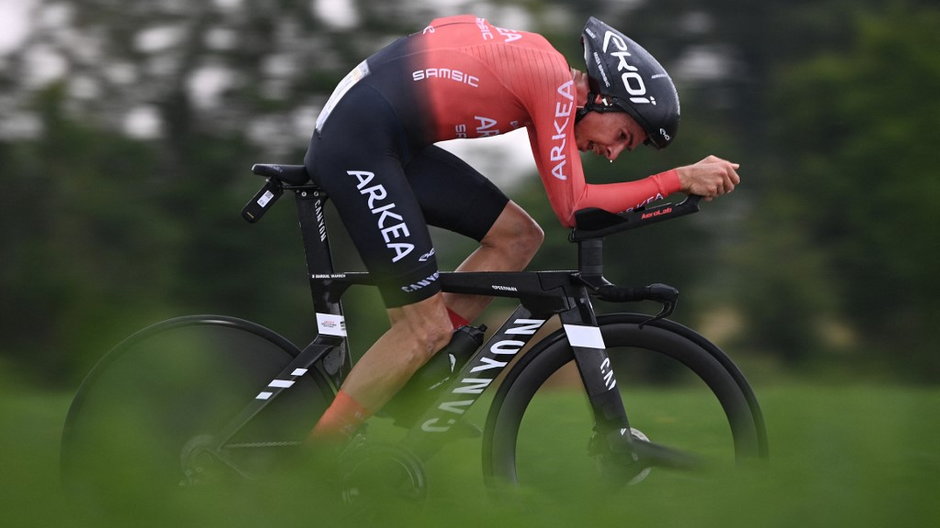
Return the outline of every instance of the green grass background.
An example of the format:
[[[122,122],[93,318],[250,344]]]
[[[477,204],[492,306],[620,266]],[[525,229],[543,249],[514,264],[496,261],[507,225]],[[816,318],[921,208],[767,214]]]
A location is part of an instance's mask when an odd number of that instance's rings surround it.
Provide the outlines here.
[[[278,481],[199,490],[137,493],[131,485],[104,496],[63,493],[58,480],[58,443],[70,396],[66,394],[43,394],[7,387],[0,392],[0,527],[51,526],[198,526],[202,527],[297,526],[551,526],[638,525],[661,527],[797,526],[806,527],[940,527],[940,389],[884,386],[833,386],[788,384],[755,388],[764,410],[770,436],[771,460],[765,464],[696,476],[655,473],[643,484],[613,492],[584,482],[563,491],[520,493],[510,502],[495,501],[483,488],[480,470],[480,440],[458,440],[428,464],[431,497],[424,508],[388,500],[367,519],[351,515],[329,488],[317,484],[316,476],[295,472]],[[558,415],[544,417],[556,423],[546,444],[584,435]],[[691,394],[647,391],[641,396],[651,402],[663,397],[695,410],[698,403]],[[563,461],[545,460],[547,467],[564,467]],[[558,483],[566,483],[565,470],[558,470]],[[484,409],[475,409],[478,421]]]

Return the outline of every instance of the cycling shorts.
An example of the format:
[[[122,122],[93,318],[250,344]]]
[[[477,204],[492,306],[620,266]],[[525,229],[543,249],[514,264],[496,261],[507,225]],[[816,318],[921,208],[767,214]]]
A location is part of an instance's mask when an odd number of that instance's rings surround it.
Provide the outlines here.
[[[345,94],[330,114],[329,118],[313,136],[304,162],[312,179],[329,195],[364,263],[378,286],[386,306],[390,308],[418,302],[439,292],[438,266],[427,225],[434,225],[481,241],[509,202],[505,194],[477,171],[455,156],[435,145],[420,145],[410,141],[396,114],[383,95],[366,83],[358,83]]]

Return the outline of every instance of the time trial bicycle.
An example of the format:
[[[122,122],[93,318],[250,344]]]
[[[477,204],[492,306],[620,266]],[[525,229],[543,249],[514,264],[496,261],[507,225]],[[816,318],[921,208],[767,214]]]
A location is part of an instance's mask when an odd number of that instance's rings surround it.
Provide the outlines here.
[[[578,269],[555,271],[440,273],[443,291],[517,299],[519,304],[503,324],[435,389],[407,422],[401,443],[361,451],[360,461],[378,452],[393,458],[400,466],[414,496],[426,494],[426,477],[421,464],[450,440],[468,435],[467,412],[484,394],[492,393],[482,436],[482,465],[486,482],[494,487],[544,483],[585,470],[588,480],[599,472],[623,482],[641,480],[654,467],[693,469],[709,463],[761,458],[767,455],[767,436],[759,404],[745,377],[726,354],[698,333],[669,319],[679,295],[675,288],[662,284],[621,288],[604,279],[604,237],[697,212],[700,197],[690,196],[680,203],[660,203],[617,215],[596,209],[579,211],[569,237],[578,252]],[[251,479],[292,463],[311,428],[329,404],[351,368],[348,329],[340,299],[351,286],[372,284],[368,273],[334,271],[324,209],[328,198],[300,165],[256,164],[251,169],[267,181],[241,212],[246,221],[257,222],[286,190],[295,195],[318,331],[313,341],[301,348],[261,325],[228,316],[200,315],[170,319],[141,330],[113,348],[88,374],[73,400],[66,419],[61,450],[62,470],[67,481],[90,482],[103,474],[125,471],[146,472],[151,483],[192,485],[224,475]],[[665,369],[686,382],[677,387],[699,387],[703,395],[692,409],[671,409],[663,391],[645,392],[633,372]],[[593,299],[617,302],[655,301],[663,307],[658,314],[628,313],[596,314]],[[530,344],[537,332],[555,318],[561,327]]]

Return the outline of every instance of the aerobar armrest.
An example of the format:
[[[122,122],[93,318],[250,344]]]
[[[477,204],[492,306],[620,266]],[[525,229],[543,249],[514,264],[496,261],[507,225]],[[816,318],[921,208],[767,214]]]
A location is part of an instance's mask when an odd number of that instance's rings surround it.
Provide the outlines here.
[[[575,212],[575,226],[568,237],[572,242],[594,238],[600,238],[618,232],[640,227],[693,213],[698,212],[701,196],[689,195],[685,200],[677,204],[669,202],[649,207],[642,207],[634,210],[621,213],[612,213],[596,208],[587,208]]]

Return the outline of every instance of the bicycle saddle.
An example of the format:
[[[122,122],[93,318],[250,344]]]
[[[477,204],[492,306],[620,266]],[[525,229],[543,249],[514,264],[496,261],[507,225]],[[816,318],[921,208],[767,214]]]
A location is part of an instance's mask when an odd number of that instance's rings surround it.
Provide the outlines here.
[[[252,172],[257,175],[276,179],[289,185],[303,185],[309,182],[309,176],[304,165],[266,164],[254,164],[252,167]]]

